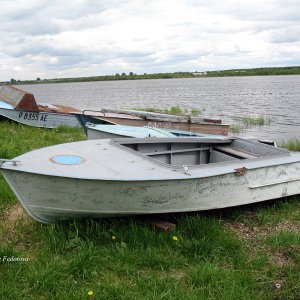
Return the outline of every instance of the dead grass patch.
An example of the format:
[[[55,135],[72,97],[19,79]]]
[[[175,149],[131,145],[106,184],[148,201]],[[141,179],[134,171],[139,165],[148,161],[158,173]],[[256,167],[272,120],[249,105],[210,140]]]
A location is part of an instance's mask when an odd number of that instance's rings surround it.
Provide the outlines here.
[[[18,230],[16,229],[21,223],[23,227],[24,226],[28,226],[32,221],[31,219],[19,203],[17,203],[7,209],[2,217],[3,221],[1,225],[1,231],[2,233],[0,237],[0,241],[3,243],[4,241],[8,242],[13,240],[15,235]],[[20,246],[21,249],[24,246]]]
[[[22,206],[18,203],[8,208],[4,214],[4,224],[9,228],[13,228],[16,222],[22,218],[24,219],[24,221],[28,220],[29,218],[27,214],[24,210]]]
[[[270,263],[280,268],[282,268],[286,266],[290,266],[293,267],[295,266],[295,262],[290,257],[286,255],[286,253],[279,251],[274,252],[276,253],[271,253],[271,256],[270,254],[269,259]]]
[[[289,231],[295,233],[299,233],[300,231],[300,224],[296,223],[292,223],[292,222],[288,220],[284,220],[276,225],[269,225],[255,226],[251,227],[244,223],[238,222],[227,223],[227,225],[239,238],[243,240],[245,239],[250,240],[256,238],[260,238],[265,237],[271,234],[275,234],[280,232],[283,231]]]
[[[253,250],[256,248],[259,251],[267,251],[270,264],[280,268],[288,266],[293,267],[295,266],[295,261],[288,254],[283,251],[272,252],[271,248],[260,241],[265,241],[267,237],[271,235],[275,235],[283,231],[286,231],[294,233],[300,233],[300,223],[293,223],[289,220],[285,220],[275,225],[269,225],[255,226],[251,227],[244,223],[238,222],[227,223],[227,226],[237,235],[240,240],[246,240],[251,244],[247,245]],[[297,246],[294,250],[298,252],[299,250]]]

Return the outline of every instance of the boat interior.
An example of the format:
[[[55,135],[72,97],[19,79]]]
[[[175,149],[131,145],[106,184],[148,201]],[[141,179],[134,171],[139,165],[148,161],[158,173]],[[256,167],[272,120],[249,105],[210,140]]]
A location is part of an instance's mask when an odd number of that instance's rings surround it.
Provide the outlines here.
[[[202,135],[199,133],[188,131],[184,131],[168,129],[164,129],[167,131],[177,137],[199,137]]]
[[[114,142],[125,147],[163,163],[180,166],[185,165],[191,166],[196,165],[235,161],[238,160],[251,159],[280,155],[289,155],[289,151],[257,141],[237,138],[221,139],[210,139],[192,138],[187,140],[186,138],[171,138],[167,139],[163,138],[157,139],[115,139]]]

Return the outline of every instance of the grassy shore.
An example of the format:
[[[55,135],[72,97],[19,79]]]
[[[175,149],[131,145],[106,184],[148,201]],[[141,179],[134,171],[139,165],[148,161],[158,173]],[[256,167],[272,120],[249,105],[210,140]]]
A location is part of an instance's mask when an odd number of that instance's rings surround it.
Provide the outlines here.
[[[176,230],[170,233],[157,232],[144,218],[131,218],[61,222],[49,225],[42,225],[32,220],[21,208],[2,176],[0,178],[0,299],[86,299],[88,290],[93,290],[96,299],[267,299],[299,299],[300,291],[299,275],[300,271],[300,197],[291,197],[250,206],[214,211],[170,216],[170,220],[177,224]],[[85,138],[81,129],[66,129],[50,130],[33,128],[2,122],[0,124],[1,140],[0,157],[10,158],[36,148],[69,141],[81,140]],[[24,258],[23,261],[8,262],[7,258]]]
[[[174,115],[189,116],[193,116],[193,117],[197,116],[201,114],[201,110],[194,108],[188,109],[184,109],[182,108],[178,105],[174,106],[170,107],[172,108],[165,108],[149,107],[145,107],[133,108],[133,110],[150,112],[166,114]]]

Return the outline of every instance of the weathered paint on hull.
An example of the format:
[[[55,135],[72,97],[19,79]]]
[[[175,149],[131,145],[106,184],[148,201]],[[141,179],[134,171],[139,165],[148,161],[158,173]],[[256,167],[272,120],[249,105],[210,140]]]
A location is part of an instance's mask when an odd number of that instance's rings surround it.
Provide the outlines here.
[[[79,127],[80,125],[75,116],[71,114],[56,113],[46,112],[31,112],[18,110],[6,109],[0,109],[0,116],[13,121],[23,124],[35,127],[54,128],[64,125],[71,127]]]
[[[78,114],[76,115],[84,129],[87,122],[94,124],[102,124],[107,123],[120,125],[140,127],[149,127],[165,129],[170,129],[188,131],[219,135],[228,135],[229,129],[229,125],[225,124],[211,123],[207,122],[201,123],[177,122],[173,121],[161,121],[145,119],[130,116],[126,117],[125,115],[115,116],[109,116],[106,114],[101,114],[100,116],[96,116],[83,114]]]
[[[229,125],[221,124],[206,123],[202,124],[186,123],[177,122],[157,121],[146,120],[140,119],[142,120],[129,119],[112,117],[108,117],[104,116],[101,119],[114,123],[121,125],[134,126],[145,126],[166,129],[170,129],[199,132],[209,134],[228,135],[229,129]]]
[[[8,170],[2,170],[5,178],[28,213],[39,222],[47,223],[57,220],[75,218],[88,218],[93,217],[97,218],[113,216],[151,214],[198,211],[242,205],[293,195],[300,193],[300,163],[273,166],[249,170],[245,175],[239,177],[236,173],[200,178],[186,179],[135,181],[93,180],[58,177]]]

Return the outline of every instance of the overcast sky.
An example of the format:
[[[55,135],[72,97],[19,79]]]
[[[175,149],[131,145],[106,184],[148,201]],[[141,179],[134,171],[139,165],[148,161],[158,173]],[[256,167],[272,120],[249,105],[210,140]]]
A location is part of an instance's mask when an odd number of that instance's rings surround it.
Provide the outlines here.
[[[178,1],[164,0],[79,0],[68,1],[54,0],[0,0],[0,80],[25,79],[89,76],[134,72],[138,74],[162,72],[220,70],[225,69],[300,65],[300,0],[182,0]]]

